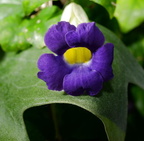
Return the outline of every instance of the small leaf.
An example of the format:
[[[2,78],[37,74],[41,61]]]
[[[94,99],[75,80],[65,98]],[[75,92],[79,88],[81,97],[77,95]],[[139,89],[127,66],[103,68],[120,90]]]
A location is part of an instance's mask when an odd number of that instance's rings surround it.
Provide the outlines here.
[[[122,0],[117,0],[117,6],[115,12],[115,16],[117,19],[120,25],[121,29],[123,32],[127,32],[131,30],[141,24],[144,20],[144,1],[142,0],[136,0],[138,1],[132,0],[126,0],[128,1]]]
[[[93,1],[103,6],[104,7],[105,7],[109,14],[111,18],[113,17],[116,6],[116,0],[90,0]]]
[[[144,89],[144,72],[143,70],[120,40],[110,31],[103,27],[99,26],[104,34],[108,42],[112,42],[115,46],[115,56],[113,64],[113,68],[115,77],[110,81],[104,84],[103,89],[100,94],[94,97],[86,95],[74,97],[75,96],[66,95],[63,90],[62,92],[52,91],[48,90],[44,82],[38,79],[37,76],[38,69],[37,68],[36,63],[40,55],[44,53],[51,53],[47,48],[39,50],[40,49],[32,48],[28,49],[18,54],[14,53],[7,53],[3,59],[0,63],[0,91],[1,89],[0,98],[0,134],[0,140],[3,141],[13,140],[16,141],[24,141],[29,140],[28,137],[23,120],[23,112],[27,109],[34,106],[56,103],[63,103],[72,104],[80,107],[85,109],[99,118],[103,122],[109,141],[124,141],[126,129],[127,113],[127,87],[129,82],[131,82],[138,85]]]

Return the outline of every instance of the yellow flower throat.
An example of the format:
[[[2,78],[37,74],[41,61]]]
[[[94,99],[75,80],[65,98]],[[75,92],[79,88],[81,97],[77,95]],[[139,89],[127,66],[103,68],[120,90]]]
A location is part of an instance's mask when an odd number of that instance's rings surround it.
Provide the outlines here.
[[[75,64],[84,63],[88,62],[91,58],[92,56],[91,52],[88,48],[84,47],[74,47],[76,48],[71,48],[67,50],[64,54],[64,59],[70,64]]]

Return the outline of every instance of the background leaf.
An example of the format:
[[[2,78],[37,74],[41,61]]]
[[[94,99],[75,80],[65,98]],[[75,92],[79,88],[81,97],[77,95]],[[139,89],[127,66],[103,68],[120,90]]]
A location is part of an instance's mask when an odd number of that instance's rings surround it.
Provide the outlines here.
[[[60,20],[61,12],[59,8],[55,6],[51,6],[53,7],[48,7],[39,11],[32,19],[32,17],[26,18],[19,16],[20,15],[9,16],[0,21],[0,33],[1,31],[0,39],[0,43],[2,47],[3,50],[7,52],[10,51],[19,51],[24,50],[32,46],[33,45],[38,48],[40,48],[44,47],[43,37],[48,28],[53,24],[59,21]]]
[[[106,8],[109,13],[110,17],[112,18],[113,17],[114,11],[116,7],[115,3],[116,5],[116,0],[90,0],[93,1],[101,5]]]
[[[0,0],[0,20],[8,16],[16,14],[22,14],[23,16],[22,5],[20,0],[11,0],[13,1],[9,0]]]
[[[133,87],[131,91],[132,91],[132,95],[134,98],[136,106],[138,109],[141,115],[144,116],[144,102],[143,104],[144,98],[144,90],[140,88],[135,86],[136,87]]]
[[[29,140],[26,131],[23,119],[23,112],[30,107],[48,104],[57,103],[63,103],[72,104],[80,107],[88,111],[98,117],[104,124],[106,133],[110,141],[124,141],[125,135],[127,115],[127,90],[128,82],[132,82],[144,88],[144,72],[132,56],[128,51],[123,44],[113,33],[102,27],[100,27],[106,38],[108,42],[114,43],[115,47],[115,58],[113,64],[115,78],[105,84],[103,89],[99,95],[95,97],[91,97],[86,95],[75,97],[67,95],[62,91],[61,92],[53,91],[48,90],[44,82],[38,79],[36,75],[38,71],[36,63],[40,55],[43,53],[50,52],[47,48],[39,50],[40,49],[32,48],[28,49],[18,54],[14,53],[8,53],[2,58],[0,70],[0,98],[1,96],[0,103],[0,139],[2,141],[6,141],[10,139],[13,141],[24,141]]]
[[[39,7],[44,3],[50,1],[48,0],[22,0],[22,3],[25,15],[28,15],[35,10],[35,9]]]
[[[144,37],[138,41],[133,43],[133,44],[129,46],[128,45],[129,49],[135,57],[137,60],[141,65],[142,66],[144,66]]]
[[[126,0],[128,1],[122,0],[117,0],[117,4],[115,12],[115,16],[117,19],[120,25],[121,29],[123,32],[127,32],[131,30],[141,24],[144,20],[144,1],[142,0],[136,0],[138,1],[132,0]]]
[[[41,6],[44,3],[50,1],[48,0],[44,0],[38,1],[40,0],[34,0],[28,1],[30,0],[11,0],[13,1],[9,0],[0,0],[0,20],[8,16],[15,15],[15,14],[18,15],[27,16],[37,8]]]

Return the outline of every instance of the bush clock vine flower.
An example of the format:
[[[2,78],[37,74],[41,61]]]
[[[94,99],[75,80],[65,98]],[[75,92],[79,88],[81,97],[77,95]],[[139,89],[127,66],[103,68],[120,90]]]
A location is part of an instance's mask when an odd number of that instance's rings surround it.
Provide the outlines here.
[[[113,58],[113,51],[114,47],[112,43],[108,43],[104,44],[105,39],[103,34],[95,24],[94,22],[86,23],[81,23],[76,27],[68,22],[62,21],[57,24],[50,27],[45,36],[44,39],[46,45],[54,54],[48,54],[46,53],[41,56],[38,61],[38,67],[40,71],[38,73],[38,77],[47,83],[48,89],[60,91],[63,90],[68,94],[75,96],[81,95],[85,92],[92,96],[97,95],[102,88],[104,82],[109,80],[113,78],[112,64]]]

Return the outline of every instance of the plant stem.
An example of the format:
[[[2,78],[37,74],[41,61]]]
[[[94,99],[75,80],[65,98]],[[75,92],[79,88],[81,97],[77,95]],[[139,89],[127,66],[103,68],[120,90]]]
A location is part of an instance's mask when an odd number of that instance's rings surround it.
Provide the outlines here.
[[[53,122],[54,122],[55,132],[55,137],[56,141],[62,141],[61,135],[60,134],[59,127],[58,116],[57,109],[56,108],[57,104],[51,104],[50,106],[52,114]]]

